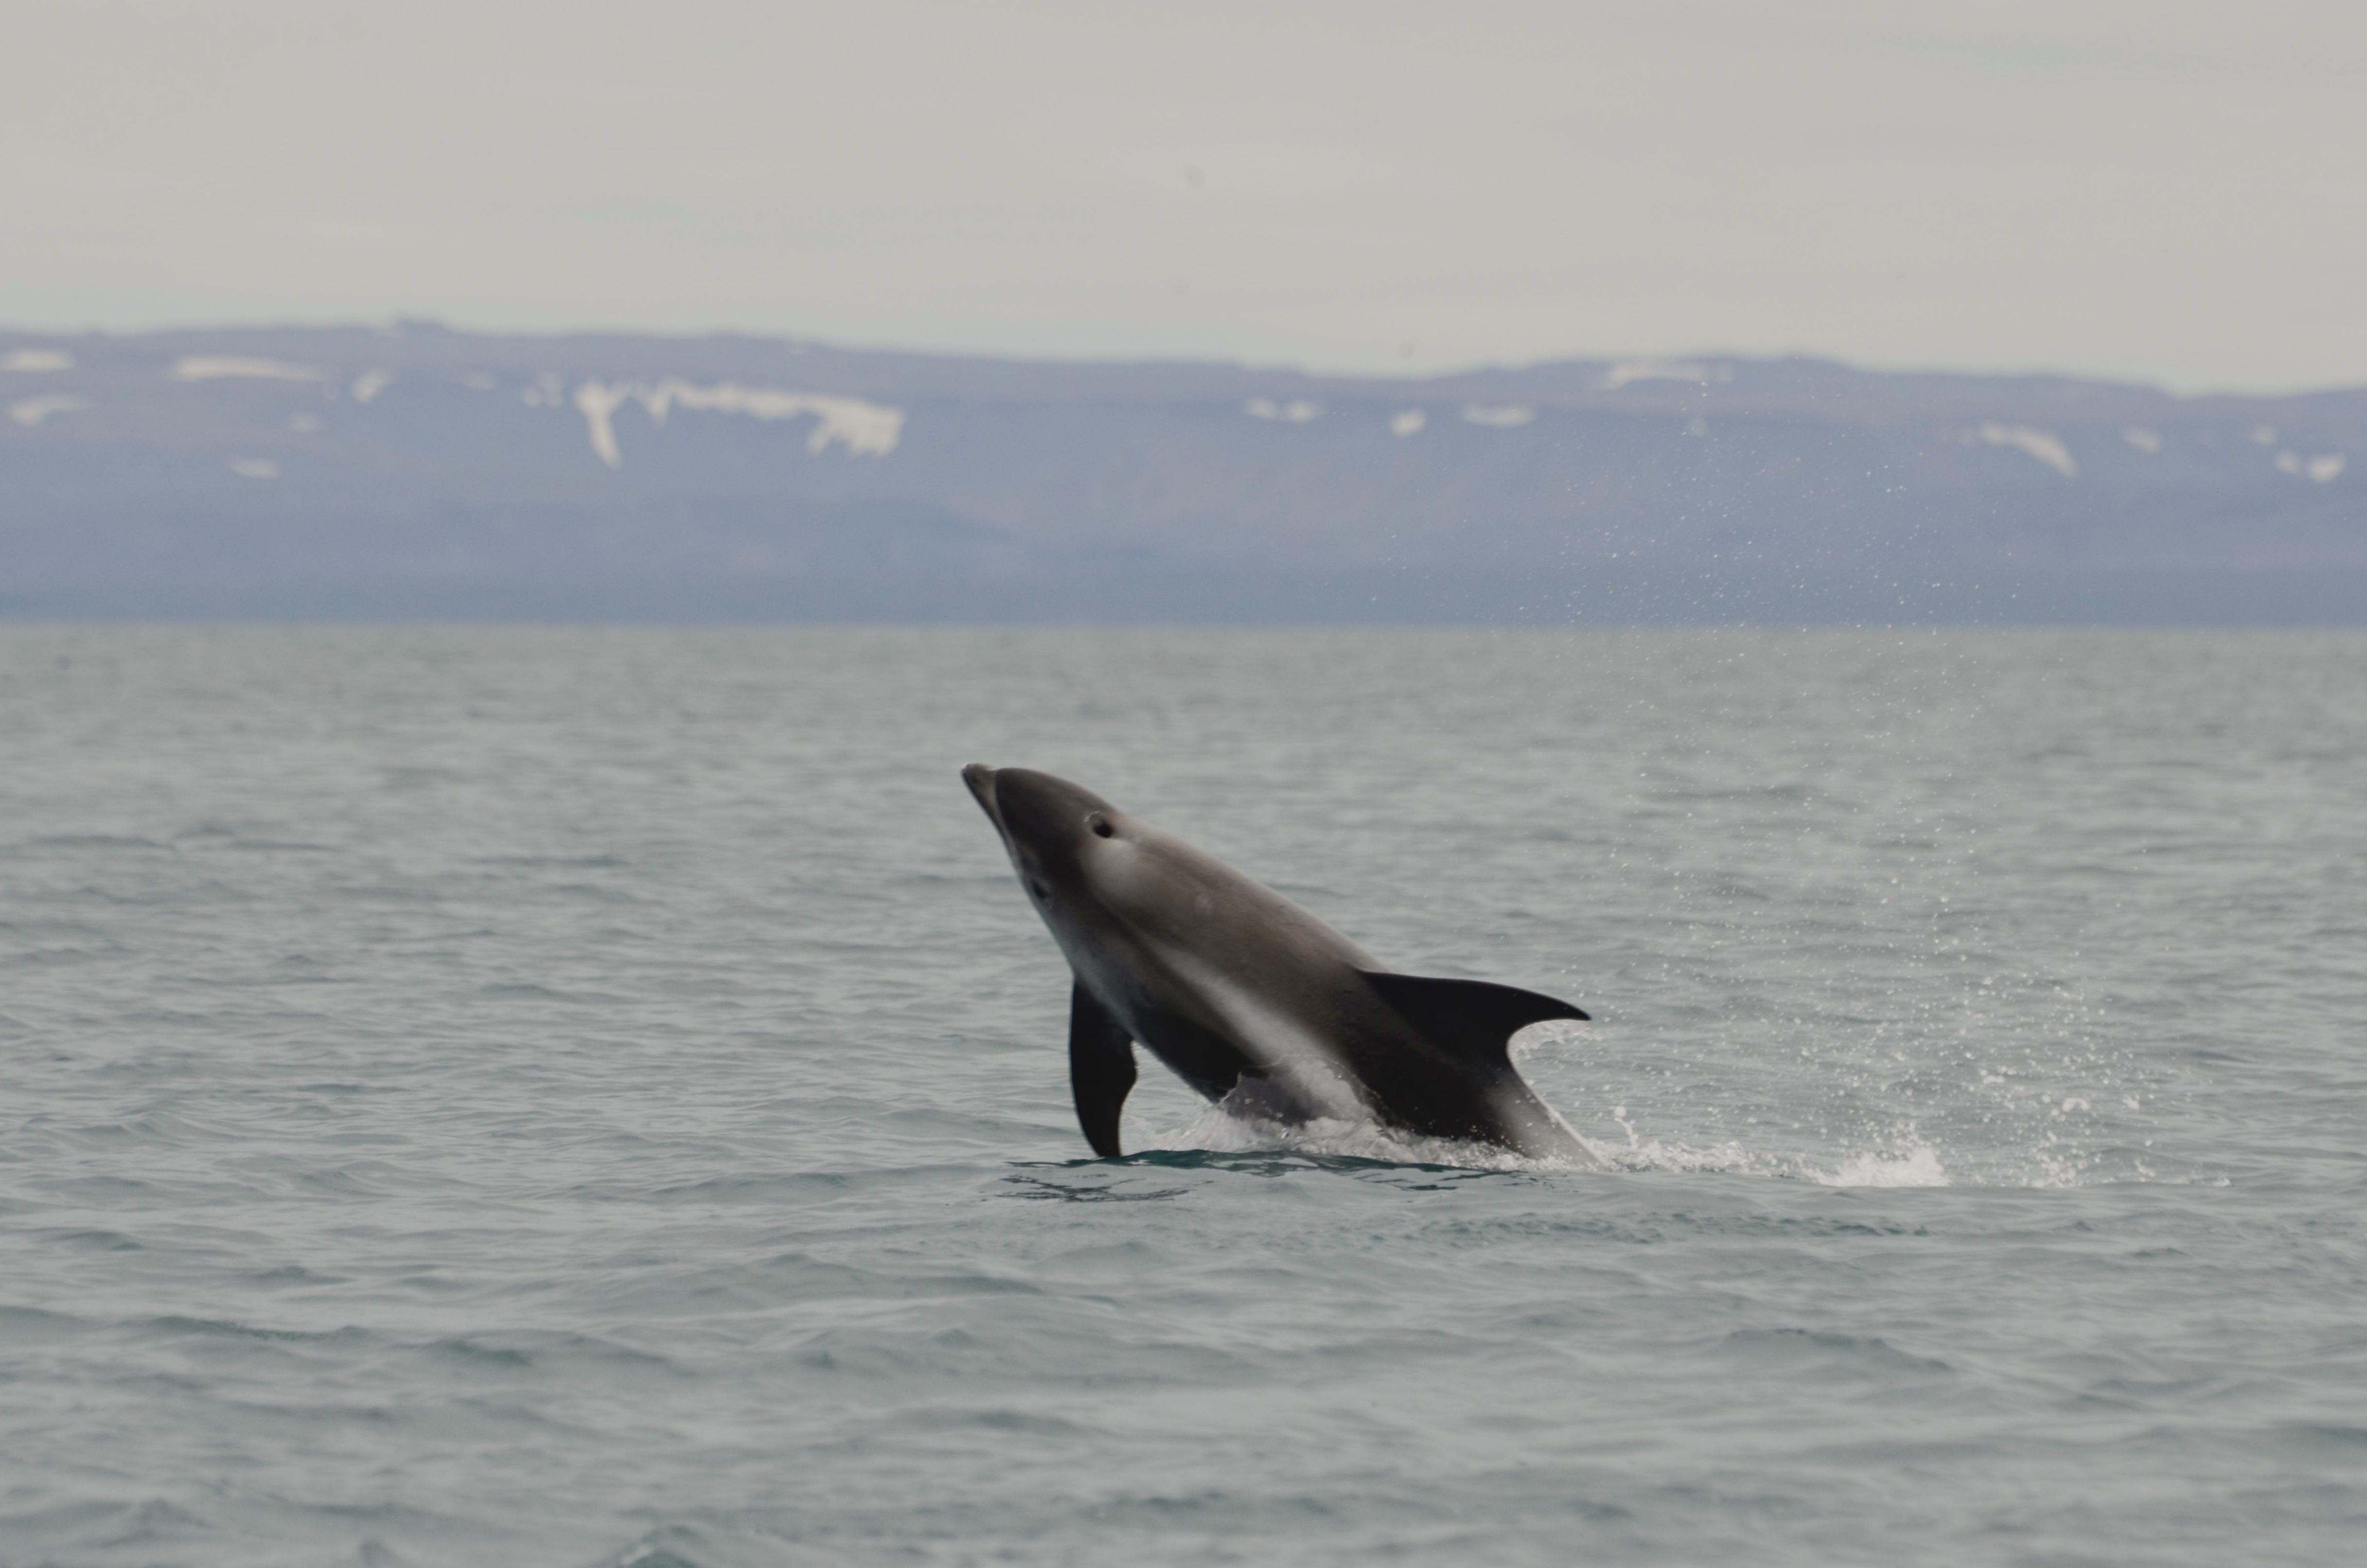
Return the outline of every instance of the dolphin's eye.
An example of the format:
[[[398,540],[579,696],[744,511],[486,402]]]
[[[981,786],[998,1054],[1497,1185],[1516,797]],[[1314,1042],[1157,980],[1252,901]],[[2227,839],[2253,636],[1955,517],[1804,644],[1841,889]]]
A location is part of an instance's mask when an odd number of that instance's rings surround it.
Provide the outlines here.
[[[1087,824],[1095,835],[1104,838],[1108,838],[1114,835],[1114,827],[1104,814],[1097,812],[1088,814]]]

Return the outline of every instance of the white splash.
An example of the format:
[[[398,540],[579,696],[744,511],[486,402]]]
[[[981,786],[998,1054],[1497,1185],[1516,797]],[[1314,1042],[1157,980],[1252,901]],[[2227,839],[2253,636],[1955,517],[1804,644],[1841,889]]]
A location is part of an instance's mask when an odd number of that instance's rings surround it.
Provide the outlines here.
[[[1510,428],[1528,425],[1535,416],[1535,409],[1529,405],[1495,405],[1466,404],[1461,411],[1461,416],[1468,423],[1494,428]]]
[[[226,465],[232,472],[245,478],[259,480],[277,480],[282,474],[281,465],[274,460],[251,457],[236,457],[227,460]]]
[[[1323,412],[1321,404],[1307,400],[1293,400],[1280,403],[1263,397],[1254,397],[1245,403],[1243,411],[1251,417],[1264,420],[1303,424],[1319,417]]]
[[[7,416],[16,424],[29,428],[38,428],[53,415],[82,410],[90,406],[85,399],[64,393],[48,393],[13,402],[6,406]]]
[[[1727,365],[1712,365],[1694,361],[1640,358],[1619,361],[1609,367],[1596,383],[1599,390],[1617,390],[1632,382],[1647,381],[1675,381],[1699,383],[1729,382],[1734,379],[1734,369]]]
[[[293,432],[300,434],[317,433],[324,428],[324,422],[318,415],[307,413],[300,413],[291,416],[289,422],[289,427]]]
[[[2124,441],[2134,449],[2147,454],[2158,453],[2163,448],[2163,439],[2158,433],[2147,427],[2132,425],[2124,426],[2121,433]]]
[[[2289,450],[2280,451],[2274,460],[2274,465],[2279,471],[2296,477],[2303,473],[2302,460],[2298,453]]]
[[[2275,426],[2263,424],[2254,426],[2248,433],[2248,438],[2256,444],[2267,446],[2276,444],[2278,437],[2278,432]]]
[[[368,403],[397,379],[391,373],[382,369],[371,369],[357,377],[349,387],[349,393],[357,403]]]
[[[1832,1172],[1815,1176],[1819,1184],[1830,1187],[1929,1187],[1953,1185],[1934,1151],[1920,1146],[1903,1155],[1859,1154]]]
[[[809,451],[819,454],[836,441],[855,456],[883,456],[896,449],[906,415],[903,410],[855,398],[799,392],[726,382],[704,387],[670,378],[653,384],[587,381],[578,385],[572,402],[585,420],[592,450],[610,468],[621,467],[621,451],[615,435],[613,415],[627,400],[641,403],[654,425],[664,425],[674,406],[702,411],[737,414],[763,420],[784,420],[812,415],[817,422],[807,444]]]
[[[171,375],[175,380],[188,382],[224,379],[261,379],[309,382],[325,380],[327,373],[317,368],[263,358],[223,356],[187,356],[176,359]]]
[[[1420,432],[1427,423],[1426,412],[1420,409],[1410,409],[1399,412],[1390,418],[1389,427],[1394,437],[1410,437]]]
[[[2077,478],[2078,464],[2061,440],[2051,433],[2028,426],[1984,423],[1976,433],[1980,440],[1989,445],[2010,447],[2022,451],[2068,478]]]
[[[0,371],[29,373],[40,373],[70,370],[75,366],[73,355],[58,350],[29,348],[19,348],[0,356]]]

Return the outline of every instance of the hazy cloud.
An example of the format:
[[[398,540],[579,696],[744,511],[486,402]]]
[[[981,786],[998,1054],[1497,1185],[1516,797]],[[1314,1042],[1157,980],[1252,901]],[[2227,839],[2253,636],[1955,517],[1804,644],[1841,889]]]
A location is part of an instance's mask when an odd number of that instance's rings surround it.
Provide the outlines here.
[[[658,5],[428,0],[366,8],[298,0],[22,0],[0,12],[0,276],[11,324],[43,327],[428,315],[495,327],[746,328],[877,343],[1067,355],[1190,355],[1386,370],[1577,354],[1818,351],[1878,364],[2045,369],[2266,388],[2367,380],[2367,221],[2354,164],[2367,135],[2367,9],[2333,4],[1996,0],[1978,7],[1686,0],[1662,6],[1308,4]]]

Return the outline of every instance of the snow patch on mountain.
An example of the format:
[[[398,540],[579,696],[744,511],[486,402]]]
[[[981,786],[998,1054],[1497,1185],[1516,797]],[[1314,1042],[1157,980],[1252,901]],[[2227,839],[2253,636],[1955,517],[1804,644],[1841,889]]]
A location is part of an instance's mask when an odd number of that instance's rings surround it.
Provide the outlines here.
[[[1462,410],[1462,416],[1467,422],[1489,427],[1502,428],[1517,427],[1532,422],[1535,416],[1535,409],[1528,405],[1495,405],[1466,404]]]
[[[6,406],[6,414],[10,421],[28,428],[38,428],[53,415],[82,410],[90,406],[87,400],[67,393],[46,393],[13,402]]]
[[[173,380],[188,382],[225,379],[259,379],[310,382],[326,380],[327,372],[318,368],[269,358],[234,356],[184,356],[176,360],[171,375]]]
[[[2282,472],[2296,477],[2305,477],[2318,483],[2328,483],[2342,473],[2348,464],[2345,456],[2339,453],[2325,454],[2305,460],[2299,453],[2289,449],[2279,452],[2274,464]]]
[[[40,373],[71,370],[74,364],[74,356],[63,351],[36,348],[18,348],[0,356],[0,372]]]
[[[2056,471],[2067,479],[2076,479],[2078,470],[2077,462],[2060,438],[2052,433],[2026,426],[2011,426],[1992,422],[1984,424],[1973,434],[1987,445],[2010,447],[2020,450]]]
[[[810,415],[817,421],[806,445],[816,455],[836,441],[855,456],[884,456],[896,449],[906,416],[903,410],[856,398],[794,392],[728,382],[701,387],[672,377],[654,383],[584,381],[577,386],[572,403],[585,420],[591,449],[607,467],[619,468],[623,460],[612,417],[628,401],[640,402],[654,425],[664,426],[673,408],[734,414],[763,420],[784,420]]]

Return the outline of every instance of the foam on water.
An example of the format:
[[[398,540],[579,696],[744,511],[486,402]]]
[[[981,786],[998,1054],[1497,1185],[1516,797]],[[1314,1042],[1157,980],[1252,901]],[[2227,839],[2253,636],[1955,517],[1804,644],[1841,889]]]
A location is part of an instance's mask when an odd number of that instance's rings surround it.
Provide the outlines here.
[[[1943,1187],[1951,1184],[1935,1151],[1920,1147],[1902,1155],[1859,1154],[1830,1173],[1818,1176],[1827,1186],[1889,1187]]]
[[[1630,1135],[1625,1146],[1603,1144],[1580,1136],[1598,1165],[1549,1157],[1534,1157],[1486,1142],[1424,1137],[1365,1120],[1321,1119],[1293,1125],[1241,1115],[1221,1105],[1210,1105],[1200,1117],[1132,1151],[1137,1153],[1195,1151],[1231,1154],[1273,1153],[1473,1170],[1567,1172],[1603,1168],[1633,1171],[1711,1172],[1784,1179],[1808,1179],[1829,1187],[1946,1187],[1952,1183],[1936,1150],[1924,1146],[1845,1154],[1835,1168],[1823,1171],[1799,1162],[1753,1153],[1735,1144],[1699,1149],[1639,1139],[1623,1119],[1625,1107],[1613,1113]],[[1999,1185],[2042,1186],[2067,1185],[2052,1165],[2031,1180]]]
[[[1524,1155],[1503,1147],[1473,1141],[1426,1137],[1361,1119],[1322,1118],[1301,1123],[1284,1123],[1240,1114],[1221,1105],[1210,1105],[1200,1118],[1153,1142],[1160,1150],[1196,1150],[1223,1153],[1277,1153],[1478,1170],[1568,1171],[1592,1168],[1571,1161]]]

